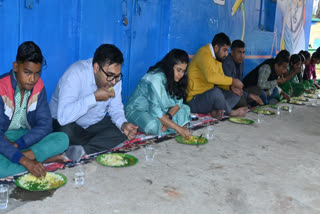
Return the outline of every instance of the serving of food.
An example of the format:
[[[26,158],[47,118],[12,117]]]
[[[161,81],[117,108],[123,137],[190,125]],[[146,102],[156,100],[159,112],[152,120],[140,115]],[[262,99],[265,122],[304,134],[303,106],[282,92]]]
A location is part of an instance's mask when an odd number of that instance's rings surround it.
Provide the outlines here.
[[[290,104],[303,105],[305,105],[305,103],[301,101],[297,100],[290,100]]]
[[[139,160],[135,157],[131,155],[119,153],[111,153],[107,154],[102,154],[98,156],[96,160],[97,160],[98,163],[104,166],[117,167],[122,167],[131,166],[135,165],[138,161]]]
[[[194,145],[199,145],[206,144],[208,142],[207,138],[203,137],[195,136],[191,135],[189,139],[184,138],[184,137],[180,135],[176,137],[177,142],[185,144]]]
[[[309,101],[308,98],[302,97],[292,97],[292,100],[301,101],[305,101],[303,102]],[[291,102],[291,101],[290,100],[290,102]]]
[[[308,98],[314,98],[314,95],[312,94],[305,94],[304,96]]]
[[[58,173],[48,172],[47,171],[46,176],[40,178],[36,177],[30,173],[24,175],[18,178],[15,182],[16,185],[24,189],[31,191],[44,191],[58,188],[62,186],[66,183],[67,183],[67,178],[63,175]]]
[[[282,106],[281,109],[285,111],[289,111],[289,106]]]
[[[269,110],[265,110],[260,108],[257,108],[252,111],[256,113],[261,113],[265,115],[272,115],[276,113],[274,112]]]
[[[254,121],[248,119],[237,117],[229,117],[228,121],[229,119],[229,121],[234,123],[241,124],[249,125],[254,123]]]

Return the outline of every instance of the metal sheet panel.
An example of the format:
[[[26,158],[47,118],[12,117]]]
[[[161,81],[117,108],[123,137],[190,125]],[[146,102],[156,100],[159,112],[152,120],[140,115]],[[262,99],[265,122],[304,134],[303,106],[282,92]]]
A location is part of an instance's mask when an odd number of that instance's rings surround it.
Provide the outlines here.
[[[9,1],[2,1],[0,9],[0,75],[4,73],[9,72],[12,67],[12,64],[15,60],[17,49],[19,42],[18,40],[19,36],[19,2],[17,1],[11,0]]]
[[[76,0],[71,0],[67,1],[61,0],[57,0],[53,1],[49,0],[45,0],[35,1],[33,7],[30,9],[23,6],[24,1],[20,0],[21,4],[20,9],[20,19],[19,23],[20,29],[20,34],[19,43],[31,40],[38,44],[47,60],[47,66],[43,68],[42,77],[47,88],[48,98],[51,96],[59,79],[70,64],[74,62],[78,57],[79,29],[79,13],[80,3]]]

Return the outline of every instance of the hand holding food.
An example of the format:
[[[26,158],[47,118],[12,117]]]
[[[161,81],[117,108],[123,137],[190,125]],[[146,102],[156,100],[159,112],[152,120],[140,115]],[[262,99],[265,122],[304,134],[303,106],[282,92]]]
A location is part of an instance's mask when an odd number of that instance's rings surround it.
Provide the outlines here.
[[[40,162],[33,160],[28,159],[27,157],[23,156],[20,160],[20,164],[24,166],[31,174],[37,177],[41,177],[46,175],[46,171],[44,167]]]
[[[181,127],[178,131],[180,135],[182,135],[184,138],[189,139],[190,137],[190,133],[188,129],[184,127]]]
[[[104,87],[100,87],[102,88],[98,88],[94,93],[96,100],[97,101],[105,101],[112,97],[115,97],[115,92],[113,88],[114,87],[108,87],[110,88]]]

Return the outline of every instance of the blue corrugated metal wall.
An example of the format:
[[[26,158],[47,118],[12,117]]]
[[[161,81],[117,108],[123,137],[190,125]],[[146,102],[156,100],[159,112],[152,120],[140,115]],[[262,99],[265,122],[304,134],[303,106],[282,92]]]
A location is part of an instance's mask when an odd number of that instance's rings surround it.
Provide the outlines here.
[[[124,75],[123,86],[123,96],[125,101],[148,68],[159,60],[172,48],[183,48],[192,56],[203,45],[210,42],[215,34],[219,32],[224,32],[229,35],[232,40],[240,38],[243,33],[246,45],[246,54],[245,67],[246,73],[263,60],[262,56],[274,55],[277,50],[274,46],[275,32],[262,30],[259,24],[259,19],[261,11],[261,4],[266,5],[267,1],[274,2],[274,0],[244,0],[244,14],[240,7],[233,17],[231,11],[235,0],[226,0],[223,6],[213,3],[217,0],[90,0],[5,0],[0,6],[0,74],[7,72],[11,69],[12,63],[15,59],[16,51],[20,43],[27,40],[33,40],[40,46],[47,60],[47,66],[42,75],[48,91],[48,98],[52,94],[58,80],[69,65],[78,60],[92,57],[95,50],[101,43],[113,43],[122,50],[125,60],[122,70]],[[311,20],[312,0],[305,0],[306,9],[305,28],[309,30]],[[260,21],[264,23],[269,14],[265,14]],[[243,17],[245,17],[245,31],[243,32]],[[122,24],[125,17],[128,21],[128,25]],[[310,31],[305,32],[307,39]],[[274,20],[278,22],[282,20]]]
[[[124,55],[125,60],[122,69],[124,75],[123,86],[123,97],[126,101],[139,80],[150,66],[156,62],[162,56],[161,51],[164,53],[168,50],[166,35],[168,30],[167,19],[169,0],[106,0],[93,0],[95,1],[77,0],[39,0],[35,1],[31,0],[12,0],[8,1],[4,1],[0,8],[0,50],[0,74],[7,72],[10,70],[15,59],[17,48],[23,41],[32,40],[36,42],[40,47],[47,61],[47,67],[43,70],[42,77],[45,83],[49,97],[51,96],[60,77],[67,68],[74,62],[80,59],[86,59],[93,56],[95,50],[101,43],[110,43],[114,44],[120,48]],[[124,17],[128,20],[128,25],[123,24]],[[27,3],[31,3],[30,9]]]

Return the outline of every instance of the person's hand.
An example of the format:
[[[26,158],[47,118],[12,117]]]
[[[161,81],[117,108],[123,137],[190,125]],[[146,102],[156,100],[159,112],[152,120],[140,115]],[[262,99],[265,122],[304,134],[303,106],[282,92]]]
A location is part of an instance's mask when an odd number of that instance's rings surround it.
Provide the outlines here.
[[[289,104],[290,100],[290,96],[285,93],[281,94],[283,95],[284,99],[286,99]]]
[[[167,131],[168,127],[162,124],[161,127],[161,132],[163,132]]]
[[[46,176],[46,171],[42,163],[39,162],[35,160],[31,160],[24,156],[20,158],[20,164],[24,166],[30,173],[37,177],[41,177]]]
[[[121,127],[122,130],[129,140],[131,140],[135,138],[138,128],[139,127],[132,124],[133,123],[124,122]]]
[[[243,94],[243,90],[239,88],[237,88],[233,86],[230,87],[233,93],[239,96],[242,96]]]
[[[243,84],[239,79],[233,78],[232,79],[232,85],[231,86],[235,88],[238,88],[242,90],[243,86]]]
[[[181,127],[176,131],[185,138],[188,139],[190,138],[190,133],[188,129],[189,128],[183,127]]]
[[[278,85],[279,83],[281,85],[285,83],[286,81],[286,79],[284,78],[280,78],[276,80]]]
[[[249,98],[256,102],[258,105],[264,105],[264,104],[260,97],[254,94],[249,94],[248,97]]]
[[[98,101],[105,101],[112,97],[115,97],[115,92],[113,88],[111,87],[109,88],[103,87],[99,88],[94,92],[94,94],[97,102]]]

